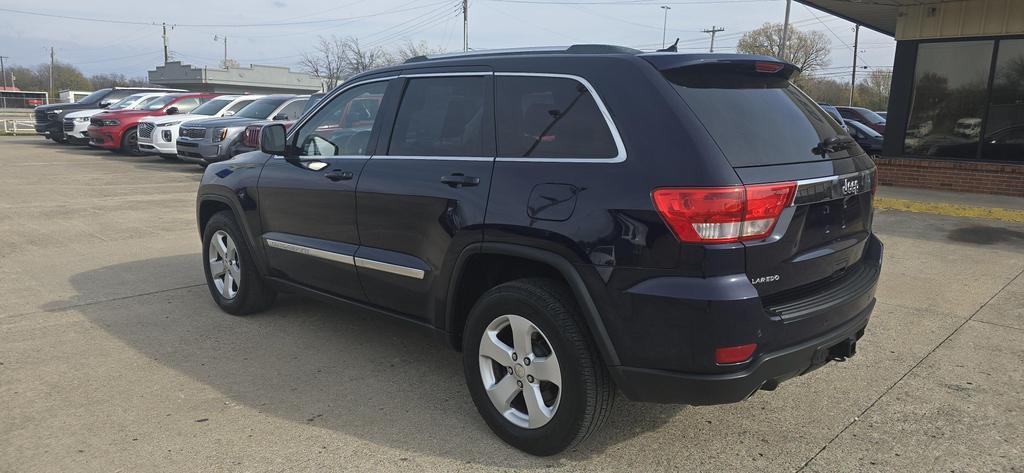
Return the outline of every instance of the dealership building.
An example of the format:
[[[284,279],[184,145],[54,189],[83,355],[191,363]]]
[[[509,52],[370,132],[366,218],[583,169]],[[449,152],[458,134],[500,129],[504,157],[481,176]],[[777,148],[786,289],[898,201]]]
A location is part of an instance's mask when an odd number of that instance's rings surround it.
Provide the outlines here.
[[[880,183],[915,187],[1024,196],[1024,0],[895,0],[875,1],[827,0],[797,0],[803,3],[893,37],[897,40],[887,119],[883,157],[878,159]]]
[[[148,79],[151,84],[200,92],[211,92],[229,94],[306,94],[323,91],[323,82],[310,74],[292,71],[286,67],[255,65],[244,67],[218,68],[200,67],[184,64],[179,61],[170,61],[148,72]]]

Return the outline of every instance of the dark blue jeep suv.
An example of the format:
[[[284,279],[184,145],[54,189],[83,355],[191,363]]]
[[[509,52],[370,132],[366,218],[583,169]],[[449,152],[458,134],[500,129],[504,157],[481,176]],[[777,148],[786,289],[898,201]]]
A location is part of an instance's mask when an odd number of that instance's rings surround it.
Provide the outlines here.
[[[699,405],[737,402],[831,361],[851,357],[872,312],[883,247],[872,232],[874,164],[836,122],[788,80],[797,68],[769,57],[725,54],[646,53],[614,46],[580,45],[566,48],[421,57],[353,77],[334,90],[287,131],[277,123],[261,128],[260,149],[208,167],[199,190],[197,211],[206,275],[212,297],[228,313],[240,315],[266,309],[281,290],[362,306],[424,326],[462,352],[468,390],[486,424],[506,442],[535,455],[555,454],[586,439],[607,417],[617,390],[631,400]]]

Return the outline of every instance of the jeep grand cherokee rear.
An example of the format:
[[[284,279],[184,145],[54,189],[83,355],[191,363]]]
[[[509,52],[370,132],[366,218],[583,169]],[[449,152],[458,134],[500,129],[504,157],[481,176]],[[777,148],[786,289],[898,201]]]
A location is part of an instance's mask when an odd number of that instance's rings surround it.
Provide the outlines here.
[[[555,453],[587,439],[607,417],[618,389],[634,400],[702,405],[735,402],[827,363],[854,355],[872,309],[883,248],[871,231],[874,164],[831,118],[788,81],[796,68],[768,57],[737,55],[648,54],[622,47],[584,45],[561,49],[475,53],[411,61],[351,78],[287,130],[279,123],[261,127],[260,150],[209,166],[200,185],[197,211],[210,296],[228,313],[243,314],[269,307],[276,288],[356,304],[431,327],[462,352],[466,384],[479,413],[498,437],[538,456]],[[374,103],[372,114],[355,106]]]

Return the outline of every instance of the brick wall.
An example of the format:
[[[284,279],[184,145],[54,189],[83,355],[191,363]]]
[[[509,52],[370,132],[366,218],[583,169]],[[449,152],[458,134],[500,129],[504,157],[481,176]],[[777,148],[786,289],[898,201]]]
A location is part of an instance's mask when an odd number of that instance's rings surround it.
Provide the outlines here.
[[[896,158],[876,158],[879,174],[879,184],[954,191],[1007,195],[1024,197],[1024,165],[1002,164],[926,159]]]

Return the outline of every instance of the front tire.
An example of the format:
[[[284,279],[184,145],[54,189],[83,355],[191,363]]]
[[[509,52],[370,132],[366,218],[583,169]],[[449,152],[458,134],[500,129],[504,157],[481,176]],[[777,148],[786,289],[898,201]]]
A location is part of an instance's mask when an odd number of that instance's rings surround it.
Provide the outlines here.
[[[232,213],[228,211],[221,211],[210,218],[203,232],[203,266],[209,290],[217,305],[227,313],[235,315],[245,315],[261,311],[271,306],[276,298],[276,293],[264,280],[256,268],[252,254]]]
[[[481,296],[469,314],[463,336],[463,361],[468,388],[478,411],[495,434],[511,445],[532,455],[547,456],[574,447],[585,440],[599,428],[607,418],[614,400],[615,388],[569,291],[561,282],[545,279],[522,279],[494,287]]]
[[[141,156],[142,154],[138,146],[138,132],[137,128],[131,128],[124,133],[119,151],[122,153],[134,156]]]

